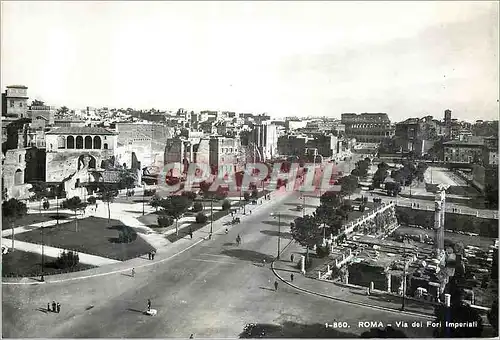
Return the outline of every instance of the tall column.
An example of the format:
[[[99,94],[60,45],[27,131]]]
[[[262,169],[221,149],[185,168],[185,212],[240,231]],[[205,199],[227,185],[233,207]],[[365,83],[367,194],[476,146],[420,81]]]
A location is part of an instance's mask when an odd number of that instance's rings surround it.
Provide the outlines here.
[[[389,273],[388,272],[386,276],[387,284],[387,292],[391,292],[391,274]]]

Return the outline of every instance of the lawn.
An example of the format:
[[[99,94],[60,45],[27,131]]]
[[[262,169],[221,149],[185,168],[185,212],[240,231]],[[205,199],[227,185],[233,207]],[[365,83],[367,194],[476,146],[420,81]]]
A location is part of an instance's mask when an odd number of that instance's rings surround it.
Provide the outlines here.
[[[75,222],[71,222],[51,227],[47,227],[44,233],[44,243],[47,245],[69,250],[74,250],[85,253],[123,261],[143,255],[155,249],[144,240],[131,228],[116,220],[111,220],[109,226],[106,219],[94,217],[90,217],[78,221],[78,232],[75,231]],[[15,239],[27,242],[41,244],[41,234],[40,230],[36,230],[16,235]],[[133,234],[135,239],[128,243],[121,243],[118,238],[120,234],[127,232]]]
[[[14,222],[15,227],[24,226],[28,226],[36,223],[45,222],[57,219],[57,214],[54,210],[54,214],[49,214],[45,213],[41,214],[36,213],[32,214],[28,214],[19,219]],[[11,225],[6,219],[2,218],[2,230],[11,228]],[[59,213],[59,219],[66,219],[71,217],[74,215],[62,213]]]
[[[42,256],[39,254],[21,251],[22,250],[16,250],[14,251],[2,256],[2,277],[29,277],[41,275],[41,268]],[[85,270],[93,268],[95,266],[80,263],[73,268],[63,269],[56,268],[55,263],[55,258],[44,256],[44,274],[49,275]]]

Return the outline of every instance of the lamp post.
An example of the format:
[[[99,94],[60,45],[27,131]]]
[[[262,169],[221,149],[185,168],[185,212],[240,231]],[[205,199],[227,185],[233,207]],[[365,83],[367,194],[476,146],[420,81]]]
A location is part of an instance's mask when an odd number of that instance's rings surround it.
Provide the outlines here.
[[[59,225],[59,212],[58,210],[59,206],[58,201],[58,197],[56,194],[56,212],[57,216],[56,221],[57,225]]]
[[[210,240],[212,238],[213,228],[213,199],[211,199],[211,211],[210,228],[210,232],[209,236]]]
[[[42,255],[41,264],[41,280],[43,283],[44,279],[44,227],[42,222],[41,229],[41,238],[42,248],[42,252],[41,257]]]
[[[145,184],[143,184],[143,198],[142,202],[143,200],[142,204],[143,202],[142,207],[142,214],[144,217],[145,211]]]
[[[279,212],[277,213],[272,213],[271,216],[276,217],[277,215],[278,219],[278,235],[277,252],[277,259],[280,260],[280,251],[281,227],[281,213]]]

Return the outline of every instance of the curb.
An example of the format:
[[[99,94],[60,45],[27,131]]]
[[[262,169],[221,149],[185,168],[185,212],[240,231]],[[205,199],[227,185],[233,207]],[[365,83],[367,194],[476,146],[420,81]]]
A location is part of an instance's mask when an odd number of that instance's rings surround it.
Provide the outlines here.
[[[96,274],[82,276],[71,278],[57,280],[38,282],[2,282],[2,285],[41,285],[46,284],[61,283],[80,280],[91,278],[98,277],[126,272],[130,272],[132,268],[143,268],[162,263],[167,261],[203,242],[208,240],[208,236],[200,238],[200,240],[194,243],[174,254],[164,259],[159,260],[151,263],[147,263],[142,265],[136,266],[131,266],[128,268],[122,269]],[[224,225],[221,225],[220,228],[213,230],[213,234],[224,228]],[[222,222],[221,220],[230,215],[227,215],[222,218],[213,222]],[[27,280],[34,278],[26,277],[21,280]],[[257,209],[265,204],[262,204],[255,208]],[[246,217],[251,215],[243,215]],[[270,193],[271,195],[274,191]]]
[[[271,269],[276,277],[281,281],[291,287],[308,294],[322,297],[339,302],[347,304],[361,307],[366,308],[399,314],[403,314],[405,315],[425,318],[434,320],[434,316],[429,314],[423,314],[411,312],[403,311],[399,309],[384,307],[353,301],[351,301],[339,298],[316,292],[297,286],[289,282],[284,279],[276,272],[275,266],[276,258],[271,264]],[[282,251],[286,249],[293,241],[290,241],[283,249]]]

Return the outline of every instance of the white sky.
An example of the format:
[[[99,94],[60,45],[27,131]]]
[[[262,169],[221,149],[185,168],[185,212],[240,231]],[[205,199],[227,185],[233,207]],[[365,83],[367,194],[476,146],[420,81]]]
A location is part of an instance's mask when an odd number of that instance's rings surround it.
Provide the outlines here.
[[[323,115],[339,117],[342,112],[387,112],[393,121],[428,114],[441,118],[446,108],[452,109],[454,117],[465,119],[498,119],[499,71],[498,3],[482,1],[470,2],[295,2],[86,2],[3,1],[2,6],[1,90],[7,85],[20,84],[28,86],[29,97],[41,99],[52,105],[73,107],[98,106],[171,109],[217,109],[259,113],[266,112],[276,116],[299,115]]]

